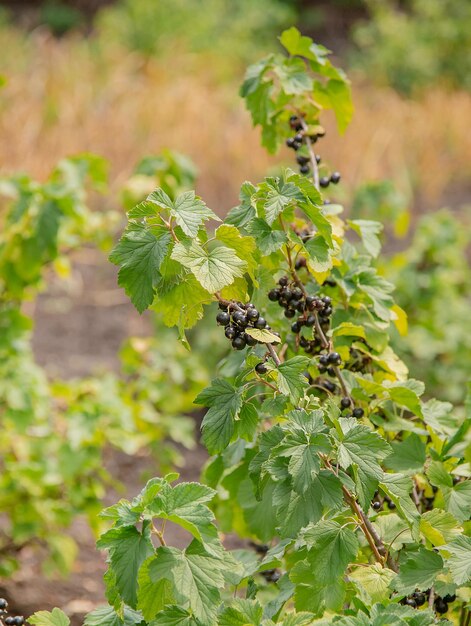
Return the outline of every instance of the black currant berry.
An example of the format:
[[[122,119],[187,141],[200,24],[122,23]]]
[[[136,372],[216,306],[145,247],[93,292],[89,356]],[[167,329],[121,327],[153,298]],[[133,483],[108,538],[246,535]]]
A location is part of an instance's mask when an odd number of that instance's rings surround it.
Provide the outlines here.
[[[286,276],[282,276],[278,281],[279,285],[283,287],[287,286],[289,282],[288,277]]]
[[[0,610],[4,610],[8,607],[8,603],[6,599],[2,598],[0,598]]]
[[[301,347],[305,348],[309,345],[309,341],[304,337],[300,337],[300,342],[299,342]]]
[[[456,599],[456,595],[454,594],[448,594],[444,596],[443,599],[445,602],[450,603],[454,602]]]
[[[305,326],[310,327],[314,326],[315,322],[315,316],[313,315],[309,315],[304,322]]]
[[[15,624],[15,618],[10,616],[11,617],[7,617],[4,621],[4,624],[7,626],[14,626]]]
[[[294,148],[296,143],[294,138],[293,137],[289,137],[285,142],[287,147],[290,148]]]
[[[306,306],[307,308],[311,308],[316,298],[313,296],[307,296],[305,300]]]
[[[354,409],[353,409],[352,413],[353,417],[358,418],[359,418],[363,417],[364,413],[364,411],[362,408],[358,407]]]
[[[299,287],[295,287],[292,291],[292,295],[293,299],[299,300],[300,299],[303,297],[303,293],[301,289]]]
[[[323,188],[327,188],[329,186],[330,182],[330,178],[325,176],[323,177],[321,177],[319,181],[319,185]]]
[[[291,331],[296,334],[298,334],[299,333],[301,329],[301,325],[296,320],[291,326]]]
[[[299,300],[301,301],[297,301],[296,306],[293,308],[296,308],[297,311],[301,313],[304,312],[305,308],[305,304],[303,300]],[[291,301],[291,306],[293,306],[293,304]]]
[[[336,375],[336,373],[333,367],[328,367],[327,370],[327,374],[332,377],[335,377]]]
[[[285,317],[289,318],[293,318],[295,316],[296,312],[294,309],[289,308],[285,310]]]
[[[435,611],[440,614],[444,614],[447,613],[448,609],[448,604],[441,598],[439,597],[435,599],[434,605]]]
[[[234,322],[240,327],[244,328],[248,325],[248,321],[246,316],[243,312],[239,311],[236,311],[232,316]]]
[[[263,362],[259,362],[255,367],[255,371],[259,374],[261,375],[267,373],[268,369],[267,365]]]
[[[426,601],[426,597],[424,593],[418,592],[414,592],[412,596],[414,599],[417,607],[424,605]]]
[[[275,301],[279,300],[280,296],[280,291],[277,289],[273,289],[268,292],[268,296],[269,300],[274,302]]]
[[[349,398],[347,397],[343,397],[341,400],[341,407],[344,409],[348,408],[350,406],[351,402]]]
[[[395,503],[390,500],[388,500],[387,504],[389,509],[392,510],[396,509],[396,507]]]
[[[244,333],[244,338],[246,342],[247,345],[251,347],[256,345],[259,342],[255,338],[251,336],[246,333]]]
[[[335,384],[330,381],[326,380],[322,382],[322,385],[323,387],[332,393],[334,392],[336,388]]]
[[[325,318],[329,317],[332,313],[333,310],[331,306],[325,306],[325,308],[324,309],[320,311],[319,315],[324,318]]]
[[[337,352],[333,352],[328,355],[329,364],[330,363],[333,365],[340,365],[342,361],[341,358],[340,354]]]
[[[376,501],[372,503],[372,506],[374,510],[380,510],[382,507],[382,503],[378,501]]]
[[[282,289],[280,295],[280,299],[283,300],[288,301],[292,299],[293,295],[292,291],[288,288],[287,287]]]
[[[328,355],[321,355],[319,358],[319,363],[324,366],[327,366],[329,362],[329,360]]]
[[[224,311],[220,311],[216,316],[216,320],[219,325],[223,325],[226,326],[230,321],[230,314]]]
[[[232,344],[233,348],[240,350],[244,349],[246,346],[246,341],[244,336],[238,336],[233,339]]]
[[[302,143],[303,139],[303,134],[299,132],[294,136],[294,140],[299,143]]]
[[[308,174],[310,172],[310,168],[309,165],[302,165],[299,170],[301,174]]]
[[[267,328],[267,323],[266,319],[261,316],[260,315],[256,321],[255,320],[254,327],[258,329],[264,329],[266,326]]]
[[[339,183],[341,176],[339,172],[333,172],[330,177],[330,181],[335,184]]]
[[[331,298],[329,296],[325,296],[321,298],[321,300],[326,306],[330,306],[332,302]]]
[[[405,599],[404,604],[413,608],[416,608],[417,606],[415,599],[411,598],[413,597],[409,597]]]
[[[231,325],[225,327],[225,335],[227,338],[232,340],[233,339],[237,336],[237,329],[233,326],[229,326]]]
[[[249,308],[248,310],[247,308],[247,313],[246,315],[249,321],[252,322],[256,321],[259,317],[259,312],[254,308]]]
[[[218,307],[219,305],[219,309],[223,311],[227,311],[228,309],[228,305],[226,303],[220,302],[219,301]]]
[[[309,158],[305,156],[301,155],[297,155],[296,160],[298,164],[302,166],[308,164],[309,162]]]
[[[315,159],[317,164],[319,164],[321,161],[321,156],[319,155],[315,155]]]
[[[295,269],[298,270],[304,267],[306,267],[306,259],[303,257],[301,257],[297,259],[295,265]]]
[[[292,115],[289,120],[289,124],[292,129],[297,131],[302,129],[302,124],[298,117],[296,115]]]
[[[15,619],[15,626],[23,626],[23,625],[25,621],[23,616],[15,616],[14,621]]]

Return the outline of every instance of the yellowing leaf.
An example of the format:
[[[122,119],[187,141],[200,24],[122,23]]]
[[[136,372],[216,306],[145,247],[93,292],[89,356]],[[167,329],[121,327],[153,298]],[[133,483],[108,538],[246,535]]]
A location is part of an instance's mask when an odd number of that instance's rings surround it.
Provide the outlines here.
[[[250,328],[246,328],[245,332],[252,337],[258,341],[264,343],[278,343],[282,340],[276,335],[275,335],[268,330],[264,329]]]
[[[390,308],[393,313],[393,322],[401,336],[407,335],[408,327],[407,314],[399,305],[395,304]]]

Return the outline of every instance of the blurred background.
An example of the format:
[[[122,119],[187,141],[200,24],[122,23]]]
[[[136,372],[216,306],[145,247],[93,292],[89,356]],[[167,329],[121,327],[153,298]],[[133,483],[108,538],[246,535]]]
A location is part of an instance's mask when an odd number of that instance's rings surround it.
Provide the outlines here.
[[[171,460],[181,462],[185,477],[196,478],[205,457],[198,447],[190,454],[192,426],[180,415],[193,413],[191,399],[207,380],[213,364],[203,360],[197,349],[203,332],[217,343],[211,328],[194,332],[195,349],[190,358],[185,351],[165,353],[175,340],[150,313],[139,317],[117,285],[115,268],[107,261],[106,250],[124,222],[124,210],[168,176],[174,186],[194,185],[211,208],[221,215],[236,204],[241,181],[256,181],[291,161],[286,150],[274,157],[266,154],[237,93],[247,65],[277,48],[276,36],[292,23],[334,52],[334,59],[352,78],[355,114],[344,137],[337,136],[333,120],[327,118],[323,158],[343,174],[338,200],[345,204],[347,215],[385,222],[385,255],[380,262],[383,273],[397,284],[397,299],[409,316],[409,338],[394,337],[395,347],[408,363],[412,375],[427,381],[428,395],[463,405],[466,380],[470,379],[471,341],[469,322],[471,284],[470,253],[471,213],[471,3],[467,0],[61,0],[1,0],[0,5],[0,174],[4,183],[21,172],[42,184],[61,158],[80,153],[94,153],[108,160],[108,188],[89,193],[90,221],[101,216],[85,245],[63,245],[61,264],[46,270],[39,298],[26,297],[21,310],[34,321],[33,359],[50,383],[55,407],[68,406],[91,391],[85,377],[106,375],[130,377],[137,383],[133,400],[151,384],[156,392],[145,400],[161,417],[159,438],[177,441]],[[22,565],[4,569],[4,591],[26,612],[59,604],[78,617],[102,599],[101,573],[104,567],[88,523],[78,518],[70,532],[80,548],[70,576],[59,583],[37,576],[41,566],[37,553],[22,545],[14,557]],[[141,487],[143,472],[156,473],[156,465],[168,462],[166,448],[149,457],[152,440],[140,415],[136,448],[105,456],[111,477],[122,484],[121,493],[134,493]],[[185,382],[188,394],[169,409],[168,397]],[[163,366],[163,356],[175,360],[170,371]],[[73,392],[57,380],[74,382]],[[111,398],[122,392],[107,388]],[[92,391],[103,399],[103,389]]]

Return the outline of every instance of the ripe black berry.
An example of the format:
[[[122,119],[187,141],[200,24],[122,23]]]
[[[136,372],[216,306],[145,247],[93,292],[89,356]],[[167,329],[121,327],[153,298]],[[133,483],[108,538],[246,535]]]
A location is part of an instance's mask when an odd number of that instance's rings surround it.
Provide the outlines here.
[[[268,369],[267,365],[263,362],[259,362],[255,367],[255,371],[259,374],[261,375],[267,373]]]
[[[293,318],[295,316],[296,312],[294,309],[289,308],[285,310],[285,317],[289,318]]]
[[[238,336],[233,339],[232,344],[233,348],[240,350],[244,349],[246,345],[246,341],[244,336]]]
[[[284,287],[287,286],[289,281],[287,276],[284,276],[280,278],[278,282],[280,286]]]
[[[306,305],[309,310],[312,306],[316,298],[313,296],[307,296],[305,300]]]
[[[319,164],[321,161],[321,156],[319,155],[315,155],[315,159],[317,164]]]
[[[274,302],[275,301],[279,300],[280,295],[280,291],[277,289],[273,289],[269,291],[268,296],[269,300]]]
[[[304,337],[301,337],[299,342],[301,347],[305,348],[309,345],[309,341]]]
[[[244,338],[248,346],[255,346],[258,342],[255,338],[251,336],[246,333],[244,333]]]
[[[302,129],[302,125],[299,119],[296,115],[292,115],[290,118],[289,122],[290,126],[292,129],[297,131]]]
[[[325,296],[321,298],[322,302],[327,306],[330,306],[332,301],[330,297],[329,296]]]
[[[310,327],[314,326],[315,322],[315,316],[313,315],[309,315],[304,322],[305,326]]]
[[[409,597],[405,599],[404,604],[413,608],[416,608],[417,606],[416,601],[411,597]]]
[[[254,327],[258,329],[263,329],[267,326],[267,322],[266,319],[261,316],[260,315],[256,321],[255,320]]]
[[[327,370],[327,374],[332,377],[335,377],[336,375],[336,373],[333,367],[328,367]]]
[[[290,148],[294,148],[296,143],[294,138],[293,137],[289,137],[286,141],[286,146]]]
[[[7,626],[14,626],[15,624],[15,618],[10,616],[11,617],[7,617],[4,621],[4,624]]]
[[[415,601],[417,607],[424,605],[426,601],[426,597],[424,593],[418,592],[414,592],[412,595]]]
[[[291,331],[296,334],[300,333],[301,327],[299,323],[300,322],[294,322],[291,326]]]
[[[324,188],[328,187],[330,183],[330,178],[325,176],[323,177],[321,177],[319,181],[320,186]]]
[[[389,509],[392,510],[394,510],[396,507],[395,503],[390,500],[388,500],[387,504]]]
[[[293,302],[291,302],[291,306],[294,306],[298,312],[304,312],[305,306],[304,301],[302,300],[298,301],[297,300],[295,307]]]
[[[280,296],[280,300],[282,300],[289,301],[291,298],[292,300],[293,295],[292,291],[288,288],[286,287],[281,290]]]
[[[219,325],[223,325],[226,326],[230,321],[230,314],[224,311],[220,311],[216,316],[216,320]]]
[[[328,355],[329,364],[330,363],[333,365],[340,365],[342,361],[339,353],[337,352],[333,352]]]
[[[325,306],[325,308],[324,309],[320,311],[319,315],[322,317],[326,318],[330,316],[331,315],[333,310],[331,306]]]
[[[374,510],[380,510],[382,507],[382,503],[378,501],[376,501],[372,503],[372,506]]]
[[[292,297],[297,300],[301,299],[303,297],[303,293],[301,289],[299,287],[295,287],[292,291]]]
[[[237,334],[237,329],[233,326],[229,326],[231,325],[225,327],[225,336],[229,339],[234,339],[238,333]]]
[[[295,265],[295,269],[298,270],[304,267],[306,267],[306,259],[303,257],[301,257],[297,259]]]
[[[340,173],[338,172],[333,172],[330,177],[330,181],[335,184],[336,184],[340,181],[341,177]]]
[[[329,360],[328,355],[321,355],[319,358],[319,363],[324,366],[327,366],[329,362]]]
[[[218,307],[219,305],[219,309],[223,311],[227,311],[228,309],[228,305],[226,303],[220,302],[219,301]]]
[[[310,168],[309,165],[302,165],[299,170],[301,174],[308,174],[310,172]]]
[[[349,398],[347,397],[343,397],[341,400],[341,406],[344,410],[345,409],[349,407],[351,402]]]
[[[448,594],[444,596],[443,599],[445,602],[450,603],[454,602],[456,599],[456,595],[454,594]]]
[[[309,158],[305,156],[301,155],[297,155],[296,160],[299,165],[305,165],[309,163]]]
[[[251,308],[247,309],[247,314],[246,314],[249,321],[252,322],[257,320],[259,316],[259,312],[254,308]]]
[[[326,380],[322,382],[322,385],[323,387],[332,393],[334,392],[336,388],[335,384],[330,381]]]
[[[448,609],[448,604],[441,598],[439,597],[435,599],[434,605],[435,611],[440,614],[444,614],[447,613]]]
[[[232,317],[234,322],[240,327],[244,328],[248,325],[248,321],[246,316],[243,312],[239,311],[236,311],[233,315]]]
[[[299,132],[294,136],[294,138],[295,142],[302,143],[303,139],[303,134]]]
[[[359,418],[363,417],[364,413],[364,411],[362,408],[358,407],[354,409],[353,409],[352,413],[353,417],[358,418]]]

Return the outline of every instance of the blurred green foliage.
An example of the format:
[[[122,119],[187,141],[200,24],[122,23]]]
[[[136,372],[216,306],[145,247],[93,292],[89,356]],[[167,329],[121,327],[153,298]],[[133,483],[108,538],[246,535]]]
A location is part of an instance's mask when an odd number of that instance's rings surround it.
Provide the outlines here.
[[[409,332],[406,337],[396,337],[394,343],[399,355],[408,362],[412,376],[422,377],[430,394],[457,404],[463,404],[467,381],[470,376],[471,336],[469,325],[471,306],[471,267],[469,262],[471,251],[471,222],[464,215],[454,214],[446,209],[422,217],[418,222],[411,241],[406,250],[390,258],[386,271],[388,279],[396,282],[396,299],[408,316]]]
[[[416,94],[424,88],[444,84],[456,89],[471,89],[471,56],[468,52],[471,48],[471,3],[467,0],[408,0],[399,4],[396,0],[367,0],[369,19],[353,26],[352,38],[359,50],[353,56],[354,65],[363,70],[369,79],[375,80],[381,84],[389,85],[403,94],[410,95]]]
[[[63,35],[68,32],[81,26],[84,21],[84,17],[81,11],[74,7],[63,3],[57,0],[49,0],[41,6],[40,21],[48,27],[54,35],[59,36]]]
[[[295,19],[294,9],[282,0],[236,0],[161,0],[122,0],[117,5],[103,10],[97,18],[97,26],[105,41],[115,41],[147,55],[160,54],[174,55],[179,50],[191,53],[202,53],[210,51],[213,58],[217,57],[229,66],[235,62],[244,63],[262,50],[268,49],[275,33]]]

